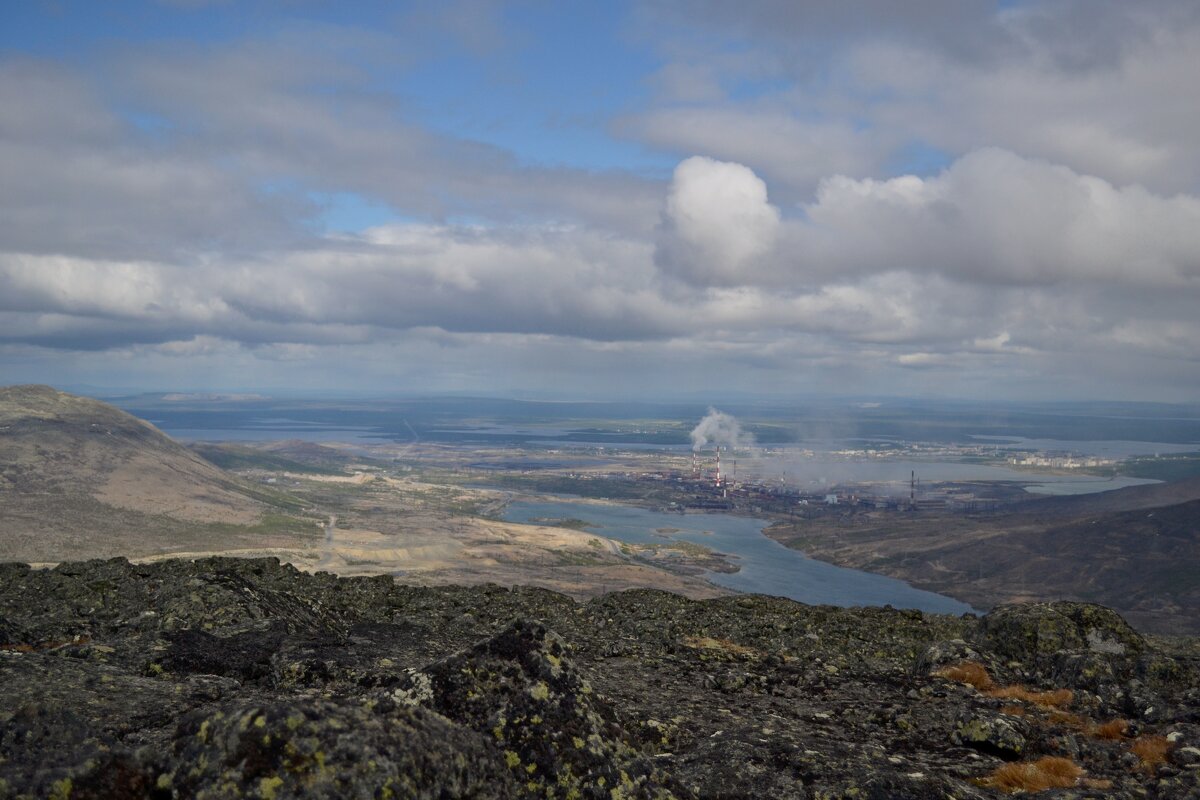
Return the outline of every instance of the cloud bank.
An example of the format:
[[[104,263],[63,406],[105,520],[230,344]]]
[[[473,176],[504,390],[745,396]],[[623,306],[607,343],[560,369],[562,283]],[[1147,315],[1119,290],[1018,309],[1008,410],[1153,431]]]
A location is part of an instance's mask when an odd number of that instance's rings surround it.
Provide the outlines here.
[[[524,385],[616,393],[705,391],[715,385],[745,391],[1192,398],[1200,387],[1200,151],[1193,142],[1200,111],[1187,92],[1200,75],[1200,17],[1188,3],[1037,3],[996,10],[992,3],[851,3],[846,9],[772,3],[712,4],[705,14],[666,0],[638,6],[628,29],[657,31],[643,46],[660,57],[656,74],[641,76],[650,95],[598,123],[605,136],[657,151],[671,167],[662,171],[529,163],[501,146],[440,128],[380,79],[420,69],[428,53],[398,58],[403,33],[385,26],[279,25],[271,35],[165,47],[155,41],[69,59],[0,51],[0,363],[15,380],[116,373],[141,381],[205,375],[222,385],[313,380],[328,374],[357,385],[488,390]],[[472,59],[505,59],[505,15],[493,7],[484,30],[461,30],[450,12],[443,23]],[[379,209],[383,219],[347,228],[329,224],[327,209],[344,196]]]

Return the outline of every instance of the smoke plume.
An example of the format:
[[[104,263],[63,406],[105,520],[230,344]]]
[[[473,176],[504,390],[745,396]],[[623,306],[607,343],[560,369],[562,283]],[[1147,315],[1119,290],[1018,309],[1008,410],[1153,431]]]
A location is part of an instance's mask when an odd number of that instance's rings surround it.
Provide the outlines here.
[[[709,444],[731,448],[741,448],[752,447],[754,443],[753,435],[742,430],[740,423],[735,417],[710,407],[707,414],[690,433],[693,449],[697,451]]]

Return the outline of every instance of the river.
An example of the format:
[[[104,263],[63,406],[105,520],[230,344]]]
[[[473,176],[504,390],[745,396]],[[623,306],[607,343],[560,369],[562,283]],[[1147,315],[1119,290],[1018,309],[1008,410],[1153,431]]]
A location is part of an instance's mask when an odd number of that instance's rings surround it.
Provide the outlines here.
[[[558,500],[548,502],[518,501],[508,504],[502,518],[512,522],[527,523],[547,519],[581,519],[595,526],[587,529],[603,537],[631,543],[663,543],[671,538],[692,542],[735,557],[740,569],[737,573],[708,573],[705,577],[712,583],[740,591],[782,596],[810,604],[826,604],[845,607],[890,605],[899,608],[915,608],[926,612],[958,614],[975,611],[969,605],[945,596],[915,588],[900,580],[816,561],[763,535],[767,520],[717,513],[669,513],[616,504]]]

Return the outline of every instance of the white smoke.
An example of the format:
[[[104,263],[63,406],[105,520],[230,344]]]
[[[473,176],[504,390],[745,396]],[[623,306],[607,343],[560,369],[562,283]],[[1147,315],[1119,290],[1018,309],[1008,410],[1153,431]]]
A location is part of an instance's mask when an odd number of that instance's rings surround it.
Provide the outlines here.
[[[740,423],[735,417],[710,407],[707,414],[691,432],[690,437],[695,452],[710,444],[727,447],[731,449],[752,447],[754,443],[753,435],[742,430]]]

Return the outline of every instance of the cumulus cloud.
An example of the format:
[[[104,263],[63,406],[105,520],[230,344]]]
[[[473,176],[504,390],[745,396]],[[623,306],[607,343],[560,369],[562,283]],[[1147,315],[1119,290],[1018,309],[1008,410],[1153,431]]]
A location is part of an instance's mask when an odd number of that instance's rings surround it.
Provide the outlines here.
[[[958,156],[986,144],[1051,161],[1120,185],[1137,183],[1159,192],[1194,191],[1200,176],[1200,152],[1193,145],[1200,109],[1190,96],[1200,68],[1200,6],[1186,0],[1156,0],[1144,3],[1082,0],[1013,4],[932,1],[899,4],[878,0],[834,4],[786,3],[758,0],[734,4],[656,0],[641,21],[670,67],[693,63],[724,64],[732,54],[754,53],[753,67],[728,66],[710,81],[726,89],[719,98],[656,105],[623,121],[624,129],[667,148],[691,149],[747,163],[771,183],[774,196],[788,198],[811,191],[815,179],[802,155],[818,156],[830,165],[826,172],[862,177],[903,168],[904,150],[915,142]],[[795,151],[775,144],[788,129],[797,132]]]
[[[660,191],[653,181],[628,173],[526,166],[499,148],[431,132],[406,120],[392,99],[366,91],[367,75],[345,63],[375,54],[383,45],[370,33],[320,30],[251,44],[133,50],[91,75],[37,58],[0,57],[0,239],[10,251],[122,259],[187,260],[205,252],[233,256],[306,246],[319,230],[321,206],[312,193],[350,192],[402,214],[437,220],[459,214],[518,224],[541,221],[583,224],[624,232],[648,233],[656,222]]]
[[[764,183],[746,168],[709,159],[688,159],[663,197],[664,229],[656,242],[570,225],[471,227],[407,223],[381,226],[358,236],[326,237],[301,248],[184,264],[158,260],[91,259],[23,253],[0,254],[0,341],[90,350],[147,344],[175,357],[219,353],[214,341],[240,342],[265,359],[281,346],[291,359],[316,358],[322,348],[363,347],[412,337],[463,353],[502,346],[502,342],[544,354],[561,345],[593,364],[663,358],[669,369],[701,369],[704,358],[723,364],[721,375],[756,370],[776,377],[796,368],[834,370],[844,381],[856,365],[949,376],[957,371],[1012,370],[1059,359],[1087,364],[1087,353],[1102,348],[1111,356],[1110,370],[1130,358],[1188,359],[1197,291],[1199,211],[1194,197],[1162,197],[1136,187],[1122,189],[1054,165],[990,149],[970,155],[933,178],[905,177],[881,181],[831,177],[801,214],[785,219],[769,203]]]
[[[1184,285],[1200,276],[1200,198],[1184,195],[1163,197],[1138,186],[1119,188],[1099,178],[1078,174],[1068,168],[993,148],[972,152],[932,178],[905,176],[884,181],[834,176],[822,182],[815,201],[805,207],[805,219],[791,227],[791,242],[802,255],[804,270],[833,270],[834,274],[876,272],[883,268],[937,272],[964,280],[1031,285],[1073,280],[1139,284]]]
[[[663,227],[660,239],[659,262],[667,272],[689,281],[706,285],[735,285],[748,282],[747,277],[758,270],[761,259],[773,248],[780,221],[779,211],[768,201],[766,184],[744,165],[695,156],[685,160],[676,167],[663,212]]]
[[[112,321],[144,326],[156,341],[160,324],[172,325],[180,334],[209,333],[258,340],[272,335],[294,341],[342,341],[350,329],[403,330],[430,326],[452,331],[534,333],[601,340],[659,338],[685,332],[684,316],[655,291],[650,244],[569,228],[545,227],[493,230],[405,224],[374,229],[364,238],[324,239],[319,246],[183,267],[162,261],[133,262],[24,254],[0,254],[0,310]]]
[[[666,106],[620,119],[617,128],[627,135],[670,149],[703,154],[744,165],[772,181],[772,190],[793,201],[807,199],[821,179],[832,174],[859,176],[874,174],[886,161],[886,144],[895,143],[892,138],[877,131],[857,128],[850,120],[799,118],[787,109],[767,107],[737,108],[723,101],[709,105]]]
[[[78,358],[75,371],[112,357],[185,376],[190,362],[219,382],[224,364],[253,379],[299,380],[307,363],[385,383],[393,375],[444,388],[515,390],[526,380],[610,389],[700,391],[717,381],[747,391],[923,391],[930,382],[988,394],[996,384],[1025,392],[1068,375],[1100,392],[1121,379],[1136,393],[1200,390],[1195,348],[1200,288],[1200,153],[1193,141],[1200,110],[1188,94],[1199,69],[1200,21],[1195,4],[1063,1],[998,8],[993,2],[711,3],[704,7],[660,0],[639,6],[663,58],[642,105],[616,108],[608,129],[671,159],[661,173],[535,166],[501,148],[427,126],[405,96],[380,89],[381,64],[397,82],[422,54],[388,32],[311,23],[248,39],[81,55],[86,67],[10,55],[0,58],[0,365]],[[498,4],[479,29],[439,13],[437,44],[475,57],[517,46]],[[337,236],[323,232],[320,199],[339,193],[396,212],[394,222]],[[928,158],[917,166],[904,162],[911,150]]]

